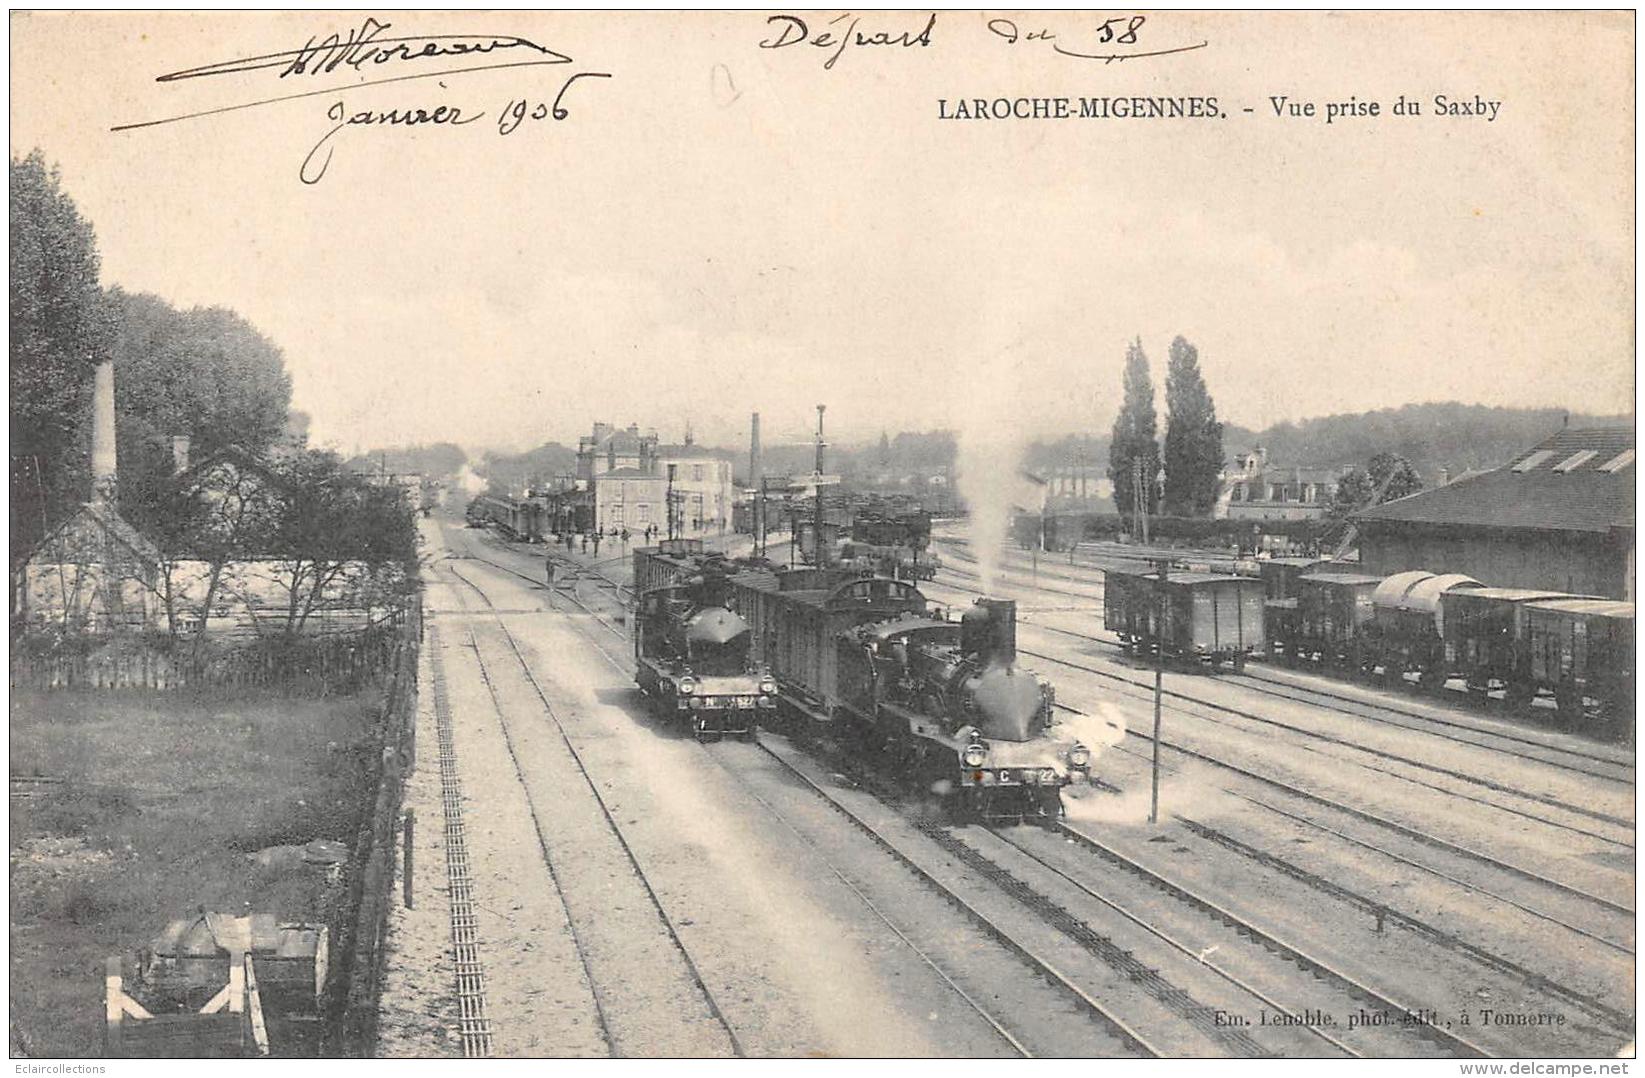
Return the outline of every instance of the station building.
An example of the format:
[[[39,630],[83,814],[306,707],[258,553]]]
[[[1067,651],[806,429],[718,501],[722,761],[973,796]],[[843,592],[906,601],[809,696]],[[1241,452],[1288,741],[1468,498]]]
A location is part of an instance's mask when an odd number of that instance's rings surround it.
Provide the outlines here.
[[[1228,476],[1215,515],[1238,520],[1298,520],[1323,518],[1330,509],[1339,482],[1346,469],[1270,464],[1266,448],[1258,447],[1249,452],[1235,456],[1235,466]]]
[[[605,423],[595,423],[590,434],[579,439],[575,487],[591,495],[593,528],[605,533],[626,529],[640,534],[653,525],[662,536],[668,532],[670,490],[672,494],[676,534],[686,538],[725,533],[731,528],[735,496],[732,461],[695,444],[688,431],[683,444],[662,446],[655,431],[642,432],[636,424],[622,430]]]
[[[1543,589],[1631,601],[1635,598],[1635,436],[1630,427],[1560,431],[1504,466],[1356,513],[1361,537],[1361,558],[1365,572],[1381,575],[1407,570],[1465,573],[1490,586]]]

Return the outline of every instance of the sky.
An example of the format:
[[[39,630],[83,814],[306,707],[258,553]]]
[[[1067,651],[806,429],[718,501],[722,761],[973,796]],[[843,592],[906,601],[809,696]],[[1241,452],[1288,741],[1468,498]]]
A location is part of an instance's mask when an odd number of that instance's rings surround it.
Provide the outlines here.
[[[1002,441],[1110,427],[1128,341],[1143,340],[1163,411],[1166,349],[1179,333],[1195,344],[1221,419],[1247,426],[1431,400],[1627,413],[1634,397],[1633,20],[1631,13],[1149,15],[1129,51],[1206,47],[1111,63],[1060,55],[1029,31],[1050,30],[1071,51],[1100,51],[1094,17],[1014,14],[1017,42],[989,29],[990,14],[939,14],[925,45],[834,48],[758,46],[779,33],[764,13],[394,13],[12,15],[12,153],[41,148],[98,234],[105,284],[239,311],[282,347],[313,440],[345,449],[441,440],[509,450],[574,439],[599,420],[736,447],[759,410],[766,442],[805,441],[824,402],[832,438],[870,440],[881,432],[999,424]],[[378,35],[513,35],[541,46],[280,78],[276,69],[158,82],[157,76],[359,30],[369,15],[393,28]],[[943,120],[939,99],[1212,95],[1225,115],[1212,119]],[[337,132],[320,182],[302,183],[298,170],[339,114],[443,106],[482,116],[464,126],[356,126]],[[551,103],[569,75],[565,112],[500,133],[497,117],[510,100]],[[571,61],[353,87],[364,80],[552,55]],[[314,90],[313,96],[121,132],[110,127]],[[1434,95],[1502,102],[1494,118],[1433,116]],[[864,14],[858,31],[918,34],[922,12]],[[1327,101],[1379,101],[1383,115],[1324,122]],[[1277,97],[1316,103],[1315,117],[1275,117]],[[1424,103],[1421,117],[1388,115],[1400,95]],[[828,28],[830,14],[802,13],[812,35]]]

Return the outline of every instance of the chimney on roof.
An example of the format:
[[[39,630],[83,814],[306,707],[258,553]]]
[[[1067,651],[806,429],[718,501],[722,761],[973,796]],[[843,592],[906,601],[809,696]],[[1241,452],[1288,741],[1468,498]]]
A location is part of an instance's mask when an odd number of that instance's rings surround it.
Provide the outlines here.
[[[1450,484],[1450,473],[1447,467],[1442,466],[1439,471],[1438,480],[1438,485],[1442,487]]]
[[[176,435],[171,438],[174,464],[174,471],[180,474],[188,469],[190,462],[190,456],[191,438],[186,435]]]
[[[112,504],[116,500],[117,478],[117,450],[113,360],[105,360],[96,367],[94,386],[92,450],[93,501]]]

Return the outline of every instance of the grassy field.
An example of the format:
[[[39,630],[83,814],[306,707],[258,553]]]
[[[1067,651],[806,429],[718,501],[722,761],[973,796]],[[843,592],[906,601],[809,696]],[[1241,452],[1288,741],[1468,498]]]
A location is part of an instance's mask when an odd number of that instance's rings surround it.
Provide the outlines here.
[[[10,1046],[12,1055],[90,1057],[102,1054],[102,971],[106,957],[142,948],[170,921],[206,909],[227,912],[271,912],[283,920],[318,919],[326,887],[312,868],[260,867],[248,857],[261,849],[325,838],[351,844],[368,804],[371,722],[381,694],[374,690],[352,697],[325,699],[230,699],[147,693],[12,692],[9,771],[13,777],[10,822]],[[20,776],[45,776],[50,782],[17,781]]]

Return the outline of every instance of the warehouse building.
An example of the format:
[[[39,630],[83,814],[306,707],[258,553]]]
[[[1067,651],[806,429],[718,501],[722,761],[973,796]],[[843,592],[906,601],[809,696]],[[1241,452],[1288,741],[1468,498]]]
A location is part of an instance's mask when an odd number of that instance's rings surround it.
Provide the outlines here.
[[[1361,557],[1366,572],[1383,575],[1410,569],[1465,573],[1491,586],[1535,588],[1634,601],[1635,438],[1630,427],[1561,431],[1504,466],[1356,513],[1361,535]]]

